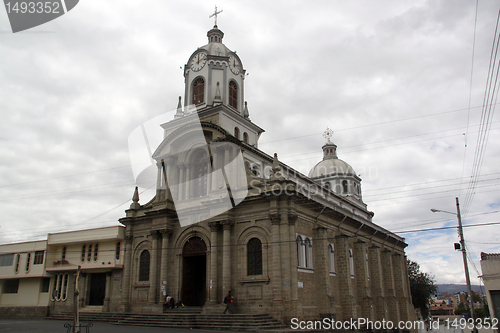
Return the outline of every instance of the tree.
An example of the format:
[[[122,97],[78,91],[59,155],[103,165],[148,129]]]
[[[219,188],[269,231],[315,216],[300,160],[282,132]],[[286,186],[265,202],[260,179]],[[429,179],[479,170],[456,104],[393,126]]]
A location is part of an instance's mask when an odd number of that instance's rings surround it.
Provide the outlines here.
[[[432,277],[427,273],[421,272],[419,264],[411,260],[407,260],[408,272],[410,284],[410,288],[413,306],[421,310],[422,316],[426,319],[429,315],[429,301],[431,300],[431,296],[437,292],[437,286],[434,285],[434,281]]]

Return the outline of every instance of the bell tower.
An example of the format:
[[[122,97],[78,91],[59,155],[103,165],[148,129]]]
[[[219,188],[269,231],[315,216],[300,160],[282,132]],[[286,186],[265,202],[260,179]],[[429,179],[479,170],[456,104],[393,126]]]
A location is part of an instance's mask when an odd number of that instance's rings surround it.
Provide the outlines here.
[[[198,48],[195,52],[193,52],[184,68],[185,88],[184,105],[196,105],[197,109],[209,106],[223,105],[227,106],[235,112],[243,116],[245,107],[244,100],[244,82],[245,72],[241,61],[237,54],[225,46],[222,42],[224,34],[215,24],[212,29],[207,32],[208,44]]]

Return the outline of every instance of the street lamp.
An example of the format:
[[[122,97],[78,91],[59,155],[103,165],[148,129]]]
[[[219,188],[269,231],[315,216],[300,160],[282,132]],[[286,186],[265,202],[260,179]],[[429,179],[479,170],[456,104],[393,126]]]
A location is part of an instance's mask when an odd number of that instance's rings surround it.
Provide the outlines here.
[[[463,259],[466,281],[467,285],[468,297],[468,303],[470,311],[474,326],[473,332],[477,332],[475,325],[475,314],[474,310],[472,293],[468,266],[466,252],[462,226],[460,209],[458,196],[456,200],[457,213],[450,212],[436,209],[431,209],[432,213],[441,212],[451,214],[456,216],[458,220],[458,228],[460,240],[461,250],[463,255]]]

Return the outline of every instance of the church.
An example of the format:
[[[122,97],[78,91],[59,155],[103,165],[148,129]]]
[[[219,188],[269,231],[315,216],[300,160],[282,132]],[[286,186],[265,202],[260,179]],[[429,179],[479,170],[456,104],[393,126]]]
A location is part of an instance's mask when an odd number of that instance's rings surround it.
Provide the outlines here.
[[[76,271],[82,271],[78,278],[79,306],[104,312],[135,313],[162,313],[165,297],[170,296],[188,306],[197,306],[205,313],[221,313],[225,310],[224,297],[230,290],[235,300],[235,311],[241,313],[266,313],[285,323],[290,323],[291,319],[308,320],[327,318],[342,321],[359,318],[397,322],[416,318],[411,300],[405,253],[405,239],[371,222],[373,214],[363,201],[360,178],[349,164],[339,158],[330,130],[325,131],[326,143],[322,146],[323,158],[305,175],[280,162],[276,154],[270,155],[259,149],[259,139],[264,130],[251,120],[244,92],[245,69],[241,58],[222,43],[224,34],[216,24],[207,34],[207,44],[196,49],[188,59],[183,72],[185,79],[184,95],[168,122],[155,124],[163,132],[161,144],[148,157],[153,159],[152,169],[156,180],[156,195],[142,202],[136,187],[130,207],[118,226],[54,234],[49,234],[47,240],[1,246],[0,267],[0,314],[10,316],[24,308],[28,314],[72,312]]]
[[[373,223],[373,216],[362,199],[361,180],[350,165],[339,158],[329,130],[325,132],[326,142],[322,148],[324,157],[306,176],[259,149],[259,139],[264,130],[251,120],[244,92],[245,69],[239,56],[223,44],[224,33],[216,25],[207,33],[208,43],[192,53],[184,68],[185,85],[183,103],[181,96],[174,118],[163,124],[163,140],[152,156],[156,164],[157,194],[148,203],[140,204],[137,188],[130,208],[120,221],[125,227],[125,250],[120,298],[109,307],[111,311],[160,313],[166,294],[188,306],[202,306],[204,312],[223,312],[223,298],[230,290],[235,298],[237,311],[244,313],[267,313],[285,322],[295,317],[309,319],[327,317],[343,320],[362,317],[374,320],[406,320],[414,318],[407,275],[404,239]]]

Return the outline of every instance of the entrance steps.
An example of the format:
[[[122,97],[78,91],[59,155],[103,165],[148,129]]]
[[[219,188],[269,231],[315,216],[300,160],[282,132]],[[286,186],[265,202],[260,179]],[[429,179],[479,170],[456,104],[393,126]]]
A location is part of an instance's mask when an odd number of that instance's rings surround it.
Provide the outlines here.
[[[80,312],[80,322],[106,322],[118,325],[158,327],[173,328],[197,329],[216,330],[239,331],[255,332],[260,331],[279,331],[288,327],[278,321],[270,316],[265,314],[205,314],[201,313],[201,308],[197,309],[189,307],[184,308],[172,309],[163,314],[107,313]],[[66,320],[68,321],[72,320],[72,313],[64,313],[51,316],[50,319]]]

